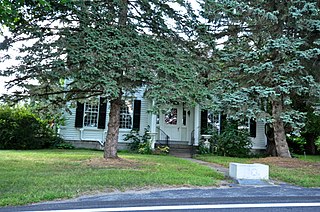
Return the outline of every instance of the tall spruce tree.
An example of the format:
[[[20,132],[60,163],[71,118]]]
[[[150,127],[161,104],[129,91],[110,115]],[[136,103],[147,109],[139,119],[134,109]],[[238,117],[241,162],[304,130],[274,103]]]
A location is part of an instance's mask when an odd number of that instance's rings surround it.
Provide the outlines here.
[[[15,79],[9,82],[8,86],[20,86],[23,90],[10,97],[16,100],[24,98],[31,98],[45,102],[52,105],[59,105],[67,101],[85,99],[96,96],[105,96],[110,102],[110,111],[107,136],[105,143],[104,158],[117,158],[117,146],[119,130],[119,116],[121,103],[124,93],[131,92],[146,85],[147,96],[154,99],[160,103],[179,101],[187,101],[192,102],[196,100],[194,93],[195,84],[198,80],[196,71],[201,65],[201,59],[191,51],[192,44],[187,41],[188,36],[192,36],[191,26],[194,19],[192,8],[186,1],[153,0],[149,1],[141,0],[110,0],[92,1],[82,0],[76,1],[66,0],[48,1],[44,4],[28,5],[19,8],[19,18],[11,28],[12,37],[6,39],[2,44],[3,49],[9,48],[16,42],[24,41],[25,45],[20,48],[21,56],[17,59],[21,61],[20,65],[12,67],[2,72],[4,76],[14,75]],[[68,79],[67,86],[62,86],[64,79]],[[36,80],[37,84],[32,84],[30,80]]]
[[[13,29],[23,20],[24,12],[22,11],[28,7],[36,8],[40,7],[44,10],[45,10],[49,9],[50,5],[49,1],[45,0],[2,0],[0,3],[0,24]],[[0,34],[2,31],[2,29],[0,29]]]
[[[280,0],[264,0],[250,1],[230,0],[202,1],[202,15],[207,21],[202,27],[205,31],[206,38],[210,37],[220,43],[219,52],[212,57],[218,57],[220,64],[220,80],[216,82],[213,94],[217,103],[230,114],[267,119],[273,126],[276,154],[281,157],[290,157],[289,149],[286,141],[285,124],[295,126],[302,123],[304,114],[292,108],[291,97],[295,95],[310,96],[319,95],[319,80],[314,79],[315,75],[319,76],[319,68],[320,48],[320,19],[319,0],[296,0],[292,1]],[[205,44],[210,39],[204,39]],[[314,68],[318,70],[314,75]]]

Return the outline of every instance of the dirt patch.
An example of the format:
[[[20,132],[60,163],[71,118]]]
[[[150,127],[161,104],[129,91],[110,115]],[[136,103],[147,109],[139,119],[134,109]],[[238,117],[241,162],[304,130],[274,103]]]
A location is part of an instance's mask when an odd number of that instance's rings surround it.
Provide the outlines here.
[[[319,169],[320,167],[320,163],[310,162],[300,160],[296,158],[289,158],[271,157],[267,157],[265,158],[260,158],[253,161],[255,163],[261,163],[271,165],[273,165],[286,168],[304,168]]]
[[[124,158],[110,159],[98,158],[95,158],[87,160],[86,159],[85,163],[87,166],[99,168],[111,168],[130,169],[137,169],[141,167],[142,165],[142,164],[132,160],[122,159]]]

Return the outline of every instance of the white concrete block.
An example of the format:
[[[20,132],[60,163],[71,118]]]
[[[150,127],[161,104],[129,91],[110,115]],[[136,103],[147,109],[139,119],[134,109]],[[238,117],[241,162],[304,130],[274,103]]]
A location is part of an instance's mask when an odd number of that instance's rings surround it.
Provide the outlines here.
[[[229,166],[229,175],[231,178],[238,179],[255,179],[268,180],[269,178],[269,167],[268,165],[260,164],[248,164],[234,163],[230,163]]]

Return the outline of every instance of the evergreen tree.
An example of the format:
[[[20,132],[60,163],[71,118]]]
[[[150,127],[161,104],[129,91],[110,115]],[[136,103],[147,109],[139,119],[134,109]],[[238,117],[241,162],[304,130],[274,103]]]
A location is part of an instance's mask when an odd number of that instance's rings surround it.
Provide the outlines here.
[[[155,100],[159,103],[166,103],[182,100],[192,102],[196,99],[193,93],[195,84],[198,80],[196,73],[197,67],[201,66],[201,62],[198,57],[190,51],[192,45],[187,41],[187,37],[192,35],[190,28],[194,19],[191,6],[185,1],[154,0],[150,1],[140,0],[135,1],[125,0],[78,1],[66,0],[50,1],[44,6],[40,4],[23,7],[25,11],[19,19],[11,29],[12,37],[8,38],[3,42],[2,47],[7,48],[16,42],[23,41],[28,43],[20,49],[22,56],[18,58],[22,64],[3,71],[3,75],[15,75],[15,79],[10,82],[8,86],[19,86],[23,88],[23,92],[16,92],[13,98],[17,100],[31,97],[36,100],[46,101],[48,105],[59,105],[67,101],[85,99],[96,96],[105,96],[110,102],[110,111],[107,136],[105,144],[104,158],[117,158],[117,145],[119,130],[119,114],[123,95],[145,86],[147,90],[147,96]],[[34,79],[38,82],[35,86],[31,84],[30,79]],[[61,85],[68,82],[66,87]]]
[[[50,5],[49,1],[45,0],[2,0],[0,3],[0,25],[4,25],[9,28],[13,29],[20,23],[24,20],[24,12],[27,8],[31,8],[35,9],[41,7],[42,10],[46,10],[49,9]],[[2,35],[2,30],[0,27],[0,32]]]
[[[230,0],[219,0],[215,1],[207,0],[202,3],[202,15],[208,22],[202,26],[205,32],[203,36],[215,39],[216,45],[220,43],[217,54],[211,55],[220,61],[220,80],[216,81],[212,95],[216,97],[214,101],[230,114],[237,116],[246,116],[267,119],[273,126],[275,146],[277,155],[281,157],[290,157],[288,146],[286,141],[285,124],[298,127],[303,121],[304,113],[293,109],[291,97],[294,95],[309,96],[319,95],[319,79],[313,76],[319,76],[319,67],[320,49],[320,19],[319,2],[315,0],[308,1],[302,0],[287,1],[265,0],[250,1]],[[210,39],[203,39],[207,46],[211,45]],[[217,45],[214,50],[217,50]]]

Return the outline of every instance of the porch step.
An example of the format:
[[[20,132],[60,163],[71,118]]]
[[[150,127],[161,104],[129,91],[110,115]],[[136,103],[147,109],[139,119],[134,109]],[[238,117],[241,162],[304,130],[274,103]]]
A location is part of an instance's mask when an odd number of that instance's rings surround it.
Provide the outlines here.
[[[189,142],[187,141],[182,141],[170,140],[169,143],[169,145],[184,145],[189,146]]]
[[[179,151],[177,150],[187,151],[192,149],[192,146],[183,144],[171,144],[169,145],[170,149],[171,150],[175,150]]]
[[[193,149],[192,146],[188,145],[187,142],[179,141],[181,142],[173,141],[175,142],[169,141],[169,143],[170,153],[168,154],[178,157],[186,158],[190,158],[192,157],[192,153]],[[156,143],[156,146],[160,145],[164,145],[164,143],[162,142],[158,143]]]
[[[193,150],[189,149],[171,149],[170,147],[170,154],[173,153],[171,154],[178,153],[186,153],[191,154],[191,151]]]
[[[169,141],[163,140],[156,140],[156,144],[167,145],[167,142],[169,146],[174,145],[189,145],[189,142],[188,141],[184,141],[170,140]]]

